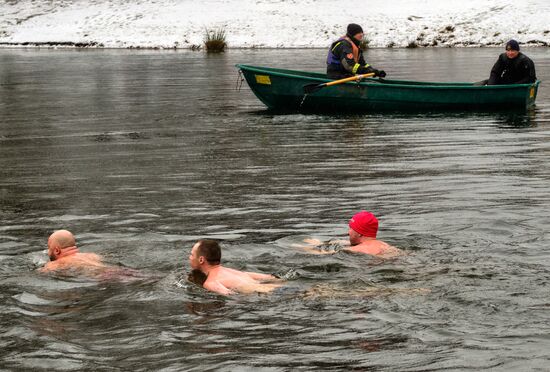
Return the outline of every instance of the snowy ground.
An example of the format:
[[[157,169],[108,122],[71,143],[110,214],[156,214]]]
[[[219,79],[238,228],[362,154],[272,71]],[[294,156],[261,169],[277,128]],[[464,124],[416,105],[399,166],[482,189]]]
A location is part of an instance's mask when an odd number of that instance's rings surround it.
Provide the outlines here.
[[[0,4],[0,45],[54,44],[58,43],[90,45],[119,48],[131,47],[160,48],[187,48],[202,43],[205,28],[226,28],[229,47],[325,47],[334,39],[342,34],[347,23],[354,22],[363,26],[371,47],[405,47],[412,43],[422,46],[466,46],[501,45],[510,38],[533,45],[550,45],[550,0],[368,0],[343,0],[100,0],[2,0]]]

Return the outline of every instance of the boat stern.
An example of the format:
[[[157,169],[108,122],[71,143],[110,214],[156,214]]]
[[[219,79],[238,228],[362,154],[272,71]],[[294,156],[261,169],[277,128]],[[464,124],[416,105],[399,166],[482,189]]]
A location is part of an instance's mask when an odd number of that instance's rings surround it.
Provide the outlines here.
[[[526,100],[526,103],[527,107],[534,106],[538,91],[538,88],[540,84],[540,80],[537,80],[537,81],[529,86],[528,93]]]

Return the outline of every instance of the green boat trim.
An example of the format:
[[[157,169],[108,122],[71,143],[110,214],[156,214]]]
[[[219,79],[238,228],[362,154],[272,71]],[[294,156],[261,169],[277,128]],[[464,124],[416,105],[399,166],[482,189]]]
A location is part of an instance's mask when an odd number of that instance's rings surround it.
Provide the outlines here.
[[[242,64],[237,64],[236,67],[241,70],[245,70],[262,74],[268,73],[273,76],[288,77],[295,77],[320,83],[329,82],[333,80],[327,78],[326,74],[293,70],[288,70],[265,67],[259,67]],[[447,83],[441,82],[437,83],[433,82],[408,81],[400,80],[382,80],[382,82],[376,78],[367,78],[360,83],[363,84],[369,83],[386,84],[398,85],[402,87],[410,86],[415,88],[419,85],[427,85],[431,86],[435,85],[446,86],[473,86],[473,83]],[[349,84],[357,84],[356,82],[346,83]]]
[[[236,66],[243,74],[254,94],[270,109],[320,111],[331,110],[350,111],[396,110],[469,109],[488,110],[501,109],[506,110],[530,107],[534,104],[540,81],[530,84],[480,86],[467,82],[427,82],[370,78],[366,79],[361,82],[350,82],[325,88],[309,95],[303,94],[303,86],[312,83],[324,83],[332,81],[322,73],[310,72],[237,64]]]

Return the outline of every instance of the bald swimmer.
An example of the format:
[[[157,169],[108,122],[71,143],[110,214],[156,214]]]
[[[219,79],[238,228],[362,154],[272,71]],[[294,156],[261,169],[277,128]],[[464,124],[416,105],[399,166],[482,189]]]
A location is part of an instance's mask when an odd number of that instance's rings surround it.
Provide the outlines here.
[[[57,272],[67,272],[83,274],[97,279],[106,280],[112,279],[119,280],[132,280],[145,278],[139,271],[129,268],[105,264],[100,256],[94,253],[84,253],[80,252],[76,245],[76,240],[73,234],[67,230],[59,230],[52,233],[48,239],[48,254],[50,261],[39,270],[44,273]]]
[[[74,235],[69,230],[59,230],[51,234],[48,240],[48,254],[50,261],[40,271],[45,272],[56,271],[65,269],[86,268],[104,268],[106,266],[98,255],[93,253],[81,253],[77,247]]]
[[[345,251],[366,254],[384,258],[389,258],[404,254],[401,250],[386,243],[380,240],[376,239],[379,225],[378,220],[372,213],[365,211],[361,211],[353,216],[350,220],[348,234],[350,247],[342,249]],[[302,248],[311,253],[318,254],[331,254],[336,252],[320,251],[314,248],[324,244],[316,239],[305,239],[304,241],[310,245]]]
[[[273,283],[281,280],[272,275],[250,272],[245,272],[221,266],[221,249],[217,241],[204,239],[206,240],[199,240],[192,248],[189,258],[189,262],[192,269],[201,271],[207,278],[201,282],[204,289],[224,295],[229,295],[237,293],[249,294],[250,293],[268,293],[281,286],[281,283]]]

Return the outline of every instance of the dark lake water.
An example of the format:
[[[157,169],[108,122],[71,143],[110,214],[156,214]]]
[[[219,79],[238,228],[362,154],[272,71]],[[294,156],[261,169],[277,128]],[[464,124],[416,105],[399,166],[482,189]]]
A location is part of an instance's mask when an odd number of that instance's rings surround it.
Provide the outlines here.
[[[547,370],[550,360],[550,86],[550,49],[524,49],[535,62],[541,84],[536,108],[524,114],[475,113],[373,114],[347,116],[268,113],[246,86],[236,92],[236,63],[322,71],[325,50],[231,50],[218,56],[197,52],[106,50],[0,50],[0,370],[216,370],[283,371],[306,370]],[[476,81],[486,78],[501,49],[434,49],[370,50],[367,57],[375,67],[385,69],[389,78],[440,81]],[[187,283],[188,255],[194,240],[207,237],[222,240],[225,265],[244,270],[277,273],[304,292],[222,298]],[[82,251],[99,253],[109,262],[139,269],[152,278],[132,283],[100,282],[87,278],[40,275],[36,270],[46,262],[46,240],[51,231],[62,228],[72,230]],[[391,262],[343,253],[321,257],[308,255],[290,246],[304,237],[345,238],[350,215],[365,208],[380,217],[380,238],[410,253]]]

